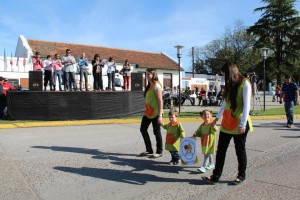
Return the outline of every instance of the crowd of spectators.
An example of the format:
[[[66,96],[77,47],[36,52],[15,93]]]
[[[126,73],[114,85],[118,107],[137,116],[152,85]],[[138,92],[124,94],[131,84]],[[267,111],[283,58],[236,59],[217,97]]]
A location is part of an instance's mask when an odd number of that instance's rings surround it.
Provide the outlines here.
[[[195,106],[196,104],[196,99],[198,99],[198,106],[220,106],[223,100],[224,96],[224,88],[220,88],[219,92],[215,92],[217,91],[215,86],[210,86],[207,92],[205,89],[205,87],[201,87],[199,92],[199,87],[195,87],[195,90],[191,90],[191,88],[187,86],[185,90],[181,90],[181,99],[180,101],[181,105],[185,105],[186,101],[187,101],[191,104],[189,105]],[[178,106],[179,104],[179,100],[178,87],[174,86],[171,90],[171,88],[164,87],[163,92],[163,94],[164,104],[171,105],[170,100],[174,106]],[[165,107],[168,108],[168,106]]]

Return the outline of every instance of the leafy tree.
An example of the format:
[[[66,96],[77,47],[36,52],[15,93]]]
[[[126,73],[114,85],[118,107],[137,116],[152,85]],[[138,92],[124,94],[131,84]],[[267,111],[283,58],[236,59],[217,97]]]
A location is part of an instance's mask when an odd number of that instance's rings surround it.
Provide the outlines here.
[[[220,72],[220,69],[224,63],[228,62],[232,62],[237,64],[242,72],[246,73],[253,70],[257,62],[258,55],[257,52],[253,52],[252,48],[255,42],[255,38],[247,33],[246,28],[241,21],[237,21],[233,30],[229,27],[226,27],[224,35],[219,38],[212,41],[208,44],[203,47],[196,47],[195,50],[196,61],[200,61],[204,64],[203,68],[207,69],[207,71],[213,74],[216,74]]]
[[[294,9],[295,4],[296,0],[261,0],[268,5],[262,7],[256,8],[253,12],[263,12],[261,18],[252,26],[246,31],[257,38],[254,49],[259,49],[263,47],[267,47],[274,51],[274,58],[270,57],[268,59],[266,70],[272,74],[276,74],[277,81],[280,85],[281,81],[281,76],[285,73],[290,73],[292,74],[300,71],[299,61],[300,51],[300,19],[298,15],[298,11]]]

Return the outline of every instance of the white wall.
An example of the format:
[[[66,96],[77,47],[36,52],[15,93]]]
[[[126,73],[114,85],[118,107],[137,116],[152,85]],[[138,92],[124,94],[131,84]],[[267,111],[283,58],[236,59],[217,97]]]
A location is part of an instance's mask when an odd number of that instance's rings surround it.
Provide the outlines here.
[[[7,56],[6,59],[7,66],[5,69],[4,58],[3,56],[0,56],[0,73],[3,72],[27,72],[32,70],[32,61],[26,58],[25,57],[26,63],[24,67],[23,63],[24,59],[23,57],[19,57],[19,61],[18,62],[18,57],[13,57]],[[13,65],[10,64],[11,59],[13,61]]]

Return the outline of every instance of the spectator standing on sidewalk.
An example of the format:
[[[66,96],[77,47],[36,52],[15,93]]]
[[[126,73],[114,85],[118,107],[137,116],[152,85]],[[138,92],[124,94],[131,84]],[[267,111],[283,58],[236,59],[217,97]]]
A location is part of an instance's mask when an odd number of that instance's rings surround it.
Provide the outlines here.
[[[297,105],[298,103],[298,89],[299,91],[297,84],[294,82],[292,82],[292,78],[289,74],[285,76],[285,83],[282,85],[280,99],[280,105],[283,101],[281,100],[284,100],[284,106],[286,114],[287,120],[287,126],[288,128],[292,128],[294,125],[294,105]]]
[[[275,94],[277,102],[279,102],[280,97],[281,89],[280,85],[277,85],[275,89]]]

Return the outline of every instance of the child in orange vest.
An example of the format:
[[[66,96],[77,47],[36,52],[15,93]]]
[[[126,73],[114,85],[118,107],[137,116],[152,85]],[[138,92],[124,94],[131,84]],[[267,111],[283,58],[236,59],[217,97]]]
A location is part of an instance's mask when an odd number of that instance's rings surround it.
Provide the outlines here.
[[[213,159],[213,154],[215,154],[216,144],[216,135],[218,128],[217,126],[212,127],[212,121],[213,123],[212,116],[212,111],[207,110],[203,110],[200,114],[201,117],[204,121],[199,127],[193,135],[193,137],[201,137],[201,140],[202,152],[204,155],[204,159],[202,167],[198,168],[197,170],[202,173],[206,173],[206,169],[212,169],[215,167]],[[209,164],[208,166],[208,162],[209,160]]]
[[[185,137],[185,133],[183,128],[180,122],[178,122],[178,112],[174,109],[168,113],[169,117],[169,123],[167,124],[161,124],[162,127],[167,130],[166,140],[165,149],[169,151],[171,155],[172,159],[170,162],[170,164],[177,165],[180,161],[180,156],[179,152],[180,148],[180,138],[184,138]]]

